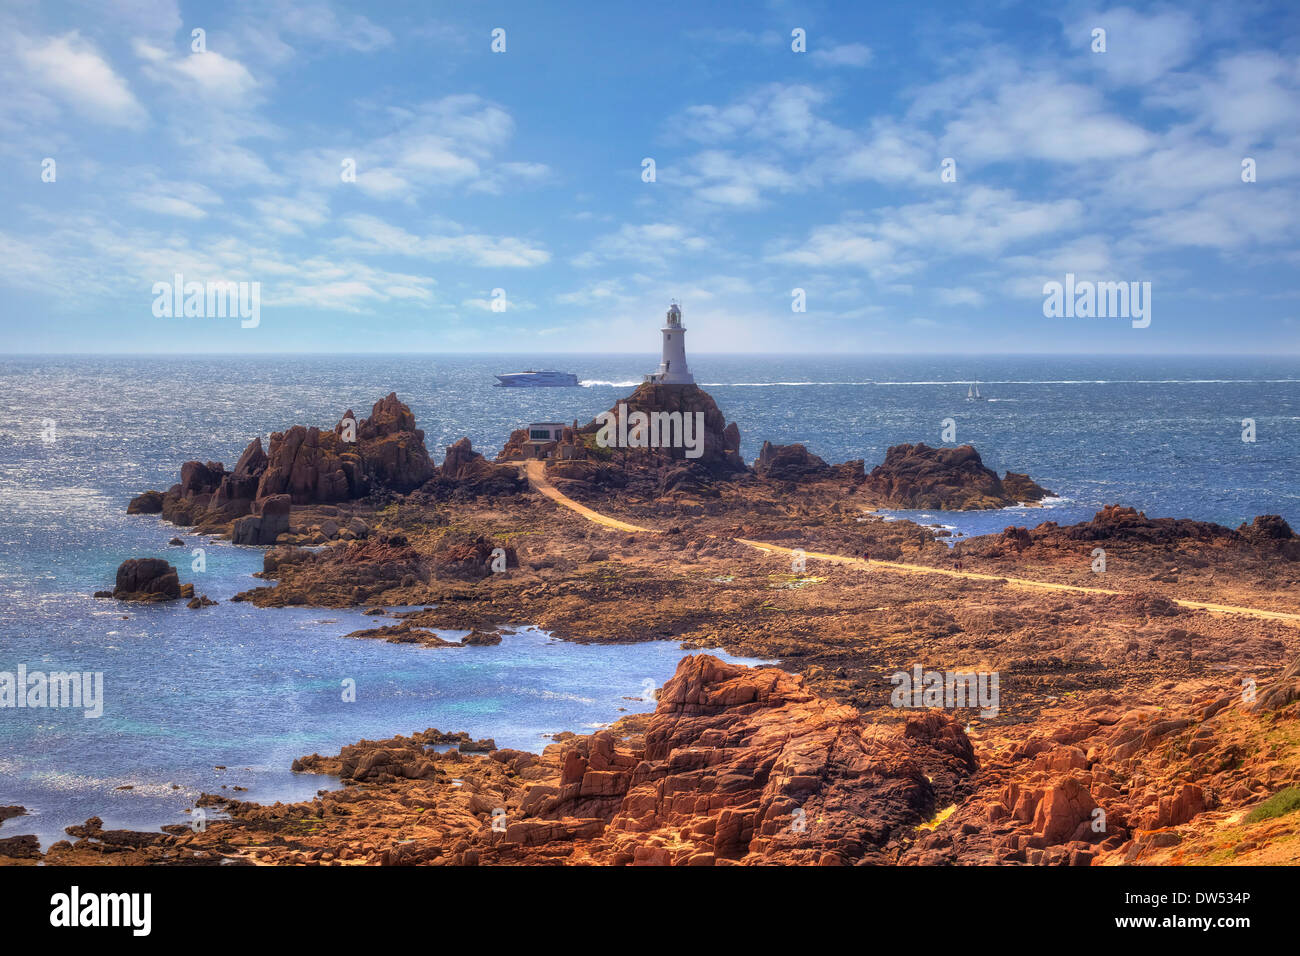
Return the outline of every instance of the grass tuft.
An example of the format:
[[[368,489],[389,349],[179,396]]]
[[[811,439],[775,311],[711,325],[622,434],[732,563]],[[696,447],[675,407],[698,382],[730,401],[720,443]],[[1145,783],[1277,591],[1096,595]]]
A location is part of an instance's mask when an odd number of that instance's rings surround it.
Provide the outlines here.
[[[1280,791],[1250,811],[1245,818],[1245,822],[1254,823],[1276,818],[1300,810],[1300,787],[1290,787]]]

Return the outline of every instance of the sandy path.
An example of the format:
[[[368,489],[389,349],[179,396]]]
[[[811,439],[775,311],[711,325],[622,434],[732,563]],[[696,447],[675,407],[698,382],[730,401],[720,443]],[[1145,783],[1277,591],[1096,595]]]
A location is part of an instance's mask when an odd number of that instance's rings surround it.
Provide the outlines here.
[[[1032,590],[1062,591],[1113,596],[1121,596],[1127,592],[1099,588],[1038,581],[970,571],[962,571],[878,560],[871,560],[814,551],[802,551],[806,558],[840,564],[902,573],[940,575],[999,583]],[[525,463],[525,470],[531,486],[546,497],[596,523],[612,528],[629,532],[660,533],[655,529],[646,528],[605,516],[570,498],[554,487],[545,476],[545,462],[534,460]],[[1177,599],[1169,599],[1178,606],[1220,613],[1242,614],[1258,618],[1300,623],[1300,614]],[[736,537],[738,543],[768,553],[794,554],[798,549]]]
[[[525,463],[525,472],[531,487],[546,497],[594,522],[614,529],[632,532],[659,533],[654,530],[625,522],[603,515],[568,497],[553,486],[546,477],[544,461],[531,460]]]
[[[818,552],[804,551],[806,558],[841,564],[913,574],[933,574],[1003,583],[1009,586],[1030,589],[1061,591],[1116,596],[1127,592],[1099,588],[1031,580],[998,575],[876,560],[868,560]],[[1265,619],[1281,620],[1300,623],[1300,614],[1170,598],[1171,602],[1184,607],[1223,613],[1237,613]],[[737,542],[765,552],[791,554],[798,550],[769,543],[736,538]]]

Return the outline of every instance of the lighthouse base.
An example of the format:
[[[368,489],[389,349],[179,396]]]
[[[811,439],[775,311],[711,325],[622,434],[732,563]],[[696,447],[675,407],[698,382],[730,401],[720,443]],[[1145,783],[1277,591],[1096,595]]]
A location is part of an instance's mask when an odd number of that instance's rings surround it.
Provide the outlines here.
[[[694,377],[689,373],[684,374],[673,373],[657,372],[645,376],[644,381],[649,384],[662,385],[695,385]]]

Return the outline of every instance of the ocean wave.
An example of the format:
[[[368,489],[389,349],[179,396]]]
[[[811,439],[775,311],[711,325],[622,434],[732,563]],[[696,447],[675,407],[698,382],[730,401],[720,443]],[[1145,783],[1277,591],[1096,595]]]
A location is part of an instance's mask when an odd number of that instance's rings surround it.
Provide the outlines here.
[[[527,696],[545,700],[564,701],[586,705],[593,705],[599,702],[596,699],[573,693],[552,691],[519,686],[521,687],[501,687],[502,690],[522,696]]]
[[[104,777],[70,771],[57,771],[39,770],[30,774],[30,779],[52,790],[64,792],[108,791],[128,796],[147,796],[151,797],[174,796],[184,797],[197,795],[198,790],[184,786],[175,791],[171,782],[140,782],[127,776],[113,777]],[[120,787],[130,787],[130,790],[119,790]]]
[[[595,380],[580,380],[580,387],[587,387],[603,386],[610,387],[634,387],[643,383],[639,380],[617,381]]]

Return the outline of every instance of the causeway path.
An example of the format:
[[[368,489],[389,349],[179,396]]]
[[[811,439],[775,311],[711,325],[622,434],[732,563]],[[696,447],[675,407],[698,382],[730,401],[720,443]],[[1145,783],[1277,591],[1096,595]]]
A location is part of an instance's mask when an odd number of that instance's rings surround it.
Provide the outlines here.
[[[598,524],[623,531],[645,533],[660,533],[655,530],[618,520],[595,511],[570,498],[554,487],[545,474],[545,463],[540,460],[530,460],[525,463],[525,471],[530,487],[559,504]]]
[[[793,555],[798,550],[805,558],[838,564],[898,573],[939,575],[1001,583],[1009,586],[1033,590],[1061,591],[1121,597],[1128,592],[1100,588],[1040,581],[992,574],[846,556],[793,548],[742,538],[734,538],[736,542],[763,552]],[[603,515],[565,495],[551,484],[545,473],[545,464],[540,460],[531,460],[524,465],[528,481],[535,490],[559,504],[600,525],[634,533],[662,533],[655,529],[646,528]],[[1217,613],[1240,614],[1262,619],[1277,620],[1300,624],[1300,614],[1171,598],[1171,602],[1183,607]]]

